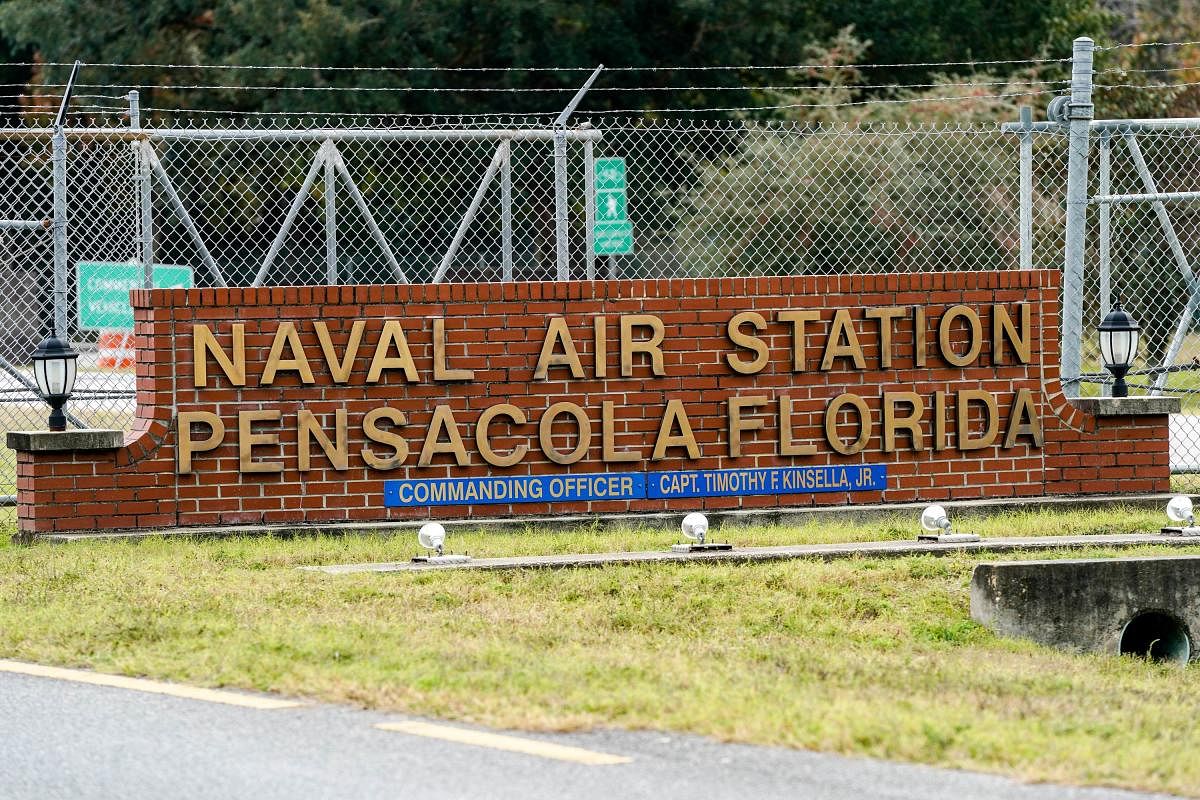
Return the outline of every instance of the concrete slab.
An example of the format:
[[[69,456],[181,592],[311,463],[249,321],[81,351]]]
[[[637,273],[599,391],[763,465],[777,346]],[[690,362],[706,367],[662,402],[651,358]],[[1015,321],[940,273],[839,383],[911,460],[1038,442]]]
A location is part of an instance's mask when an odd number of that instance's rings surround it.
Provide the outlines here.
[[[340,535],[361,533],[410,535],[430,520],[392,522],[338,523],[304,526],[293,524],[263,525],[238,525],[92,533],[50,534],[36,538],[40,542],[65,543],[111,539],[133,540],[166,536],[213,538],[252,535],[298,536],[309,535]],[[862,524],[907,517],[912,520],[915,533],[917,516],[928,503],[906,503],[735,510],[706,512],[713,530],[749,525],[792,525],[831,520]],[[1143,495],[1121,495],[990,499],[941,502],[955,521],[1014,511],[1056,510],[1066,512],[1118,507],[1162,511],[1172,494],[1147,494]],[[504,518],[482,517],[437,520],[448,529],[486,529],[490,532],[518,532],[530,529],[541,531],[575,529],[583,525],[605,528],[638,525],[676,528],[685,511],[675,512]]]
[[[415,563],[411,561],[298,567],[299,569],[337,575],[368,572],[423,572],[459,569],[480,570],[547,569],[581,568],[614,565],[692,562],[758,562],[797,559],[831,560],[854,557],[884,558],[926,554],[993,553],[1087,547],[1131,547],[1150,544],[1180,547],[1197,543],[1193,540],[1157,534],[1114,534],[1102,535],[991,538],[973,542],[945,543],[904,540],[838,544],[820,544],[741,548],[709,552],[642,551],[587,554],[570,554],[474,559],[468,562],[452,564]]]
[[[99,429],[72,429],[60,432],[48,431],[11,431],[7,433],[6,442],[8,449],[30,452],[83,451],[110,450],[119,449],[123,444],[125,433],[121,430]]]
[[[999,634],[1026,639],[1067,650],[1113,654],[1124,652],[1183,663],[1200,655],[1200,556],[1184,555],[1134,558],[1042,560],[980,563],[974,570],[971,583],[971,617]]]
[[[1091,415],[1104,417],[1178,414],[1181,410],[1181,398],[1172,396],[1131,396],[1120,398],[1109,397],[1089,398],[1078,398],[1071,401],[1079,409]]]

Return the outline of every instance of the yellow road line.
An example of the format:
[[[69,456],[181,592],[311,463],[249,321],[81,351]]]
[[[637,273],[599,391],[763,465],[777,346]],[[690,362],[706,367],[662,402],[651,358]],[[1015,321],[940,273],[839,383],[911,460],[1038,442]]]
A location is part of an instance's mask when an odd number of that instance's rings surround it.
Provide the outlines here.
[[[88,671],[47,666],[23,662],[0,659],[0,672],[6,672],[137,691],[263,710],[281,709],[305,705],[302,702],[163,682]]]
[[[456,743],[514,752],[589,765],[607,765],[628,763],[633,760],[627,757],[587,750],[582,748],[555,744],[539,740],[522,738],[456,727],[439,725],[416,721],[375,724],[379,729],[444,740]]]

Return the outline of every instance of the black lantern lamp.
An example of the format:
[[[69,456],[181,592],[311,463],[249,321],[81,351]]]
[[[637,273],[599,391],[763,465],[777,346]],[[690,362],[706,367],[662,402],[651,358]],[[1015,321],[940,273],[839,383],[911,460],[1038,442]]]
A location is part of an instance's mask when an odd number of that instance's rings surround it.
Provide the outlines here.
[[[1140,325],[1129,313],[1122,309],[1118,298],[1113,308],[1104,318],[1099,327],[1099,335],[1101,351],[1105,367],[1113,374],[1115,380],[1112,389],[1112,397],[1128,397],[1128,388],[1124,379],[1137,353],[1140,335]]]
[[[76,375],[76,361],[78,354],[68,345],[56,337],[51,336],[40,344],[32,356],[36,382],[41,395],[52,408],[48,422],[50,431],[65,431],[67,420],[62,408],[73,392]]]

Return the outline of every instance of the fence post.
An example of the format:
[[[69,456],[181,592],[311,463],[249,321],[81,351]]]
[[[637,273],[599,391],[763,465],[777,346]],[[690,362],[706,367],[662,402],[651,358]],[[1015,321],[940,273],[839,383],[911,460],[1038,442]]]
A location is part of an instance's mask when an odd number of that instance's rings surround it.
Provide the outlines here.
[[[1019,267],[1023,270],[1032,269],[1032,161],[1033,153],[1032,108],[1023,105],[1020,109],[1020,176],[1019,199]]]
[[[333,159],[327,158],[324,164],[325,235],[326,239],[326,283],[331,286],[339,284],[336,225],[336,173]]]
[[[153,288],[153,229],[152,206],[152,184],[149,160],[144,153],[144,148],[150,146],[148,141],[135,141],[131,145],[135,160],[137,195],[137,207],[140,231],[139,255],[143,270],[143,278],[144,288]],[[140,131],[140,96],[138,90],[132,90],[128,93],[129,111],[129,127],[131,131]]]
[[[567,168],[566,133],[565,128],[557,127],[554,133],[553,145],[554,165],[555,221],[556,256],[556,280],[565,281],[569,279],[569,229],[567,187]]]
[[[1094,114],[1092,99],[1093,55],[1094,41],[1087,37],[1080,37],[1074,40],[1072,60],[1071,100],[1067,108],[1069,124],[1068,175],[1066,206],[1066,223],[1064,257],[1062,343],[1062,375],[1065,393],[1069,397],[1078,397],[1083,327],[1082,319],[1088,186],[1089,126]]]
[[[585,197],[585,213],[586,273],[587,280],[591,281],[596,279],[596,261],[594,235],[596,207],[595,202],[594,148],[592,140],[585,140],[584,145]]]
[[[54,335],[64,342],[68,342],[67,298],[67,227],[68,223],[66,193],[67,189],[66,161],[67,157],[67,143],[64,127],[72,93],[81,62],[76,59],[67,82],[55,121],[52,137],[52,166],[53,200],[52,223],[54,273],[53,278],[53,305]]]
[[[554,125],[554,177],[555,199],[556,261],[556,279],[562,281],[569,280],[569,222],[568,218],[566,124],[569,118],[601,72],[604,67],[601,63],[594,71],[555,120]]]
[[[1111,262],[1110,255],[1111,213],[1112,207],[1110,203],[1102,203],[1099,209],[1098,252],[1099,264],[1099,316],[1102,321],[1109,313],[1111,288],[1110,283]],[[1101,196],[1111,194],[1111,131],[1107,127],[1100,131],[1099,151],[1098,192]],[[1111,385],[1103,382],[1100,387],[1101,396],[1111,396]]]
[[[67,324],[67,245],[66,166],[66,137],[62,125],[57,125],[52,136],[52,151],[53,206],[52,219],[53,253],[54,272],[53,279],[53,303],[54,335],[64,342],[68,341]]]
[[[503,160],[501,167],[501,200],[502,222],[502,279],[505,283],[514,281],[513,266],[513,224],[512,201],[512,139],[506,139],[501,143],[504,149]]]

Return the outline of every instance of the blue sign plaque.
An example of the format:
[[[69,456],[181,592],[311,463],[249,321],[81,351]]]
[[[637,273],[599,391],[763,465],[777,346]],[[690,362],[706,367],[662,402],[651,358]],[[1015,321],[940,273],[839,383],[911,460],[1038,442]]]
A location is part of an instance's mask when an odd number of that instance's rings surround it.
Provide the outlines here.
[[[733,469],[718,470],[497,476],[468,478],[401,479],[384,481],[384,502],[387,507],[536,503],[606,500],[663,499],[754,495],[786,495],[832,492],[883,491],[886,487],[887,465],[835,465],[821,466]]]

